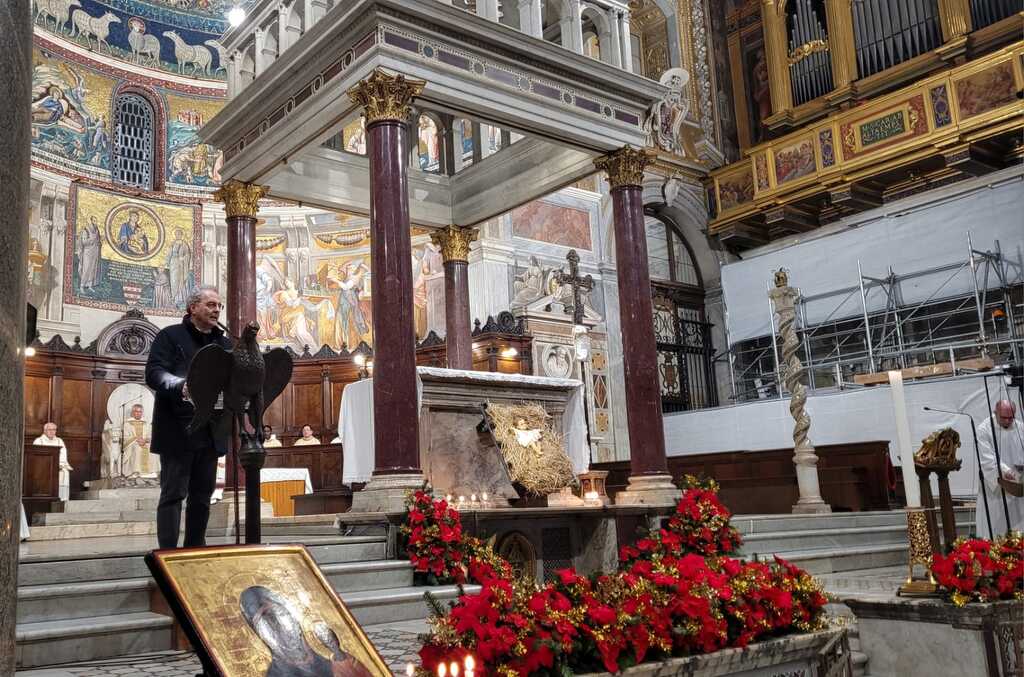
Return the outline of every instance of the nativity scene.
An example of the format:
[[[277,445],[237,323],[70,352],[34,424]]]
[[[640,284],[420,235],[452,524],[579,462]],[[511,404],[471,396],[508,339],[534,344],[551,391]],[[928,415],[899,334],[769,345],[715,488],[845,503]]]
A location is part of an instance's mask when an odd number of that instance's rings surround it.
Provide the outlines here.
[[[11,84],[1,195],[11,227],[0,230],[6,266],[0,410],[19,433],[0,445],[0,556],[0,596],[0,670],[3,674],[386,675],[455,677],[593,674],[1009,675],[1020,662],[1024,488],[1024,241],[1017,216],[1023,207],[1020,12],[998,0],[815,2],[672,0],[296,0],[292,2],[158,0],[12,0],[2,59]]]

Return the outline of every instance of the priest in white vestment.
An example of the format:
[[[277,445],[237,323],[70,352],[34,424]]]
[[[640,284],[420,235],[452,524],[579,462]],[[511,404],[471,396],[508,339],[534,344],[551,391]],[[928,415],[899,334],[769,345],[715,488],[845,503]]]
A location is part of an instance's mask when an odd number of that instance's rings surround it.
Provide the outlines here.
[[[158,478],[160,469],[159,456],[152,454],[150,448],[152,435],[150,422],[145,419],[145,410],[143,404],[136,404],[131,407],[129,417],[122,421],[119,426],[112,426],[111,439],[115,443],[111,445],[110,477],[121,476],[127,478],[135,477]]]
[[[59,499],[66,502],[70,497],[70,471],[74,469],[69,465],[66,446],[61,438],[56,436],[57,430],[56,423],[48,422],[43,426],[43,434],[38,437],[33,441],[33,445],[60,447],[59,460]]]
[[[273,432],[272,427],[268,425],[264,425],[263,428],[264,439],[263,444],[264,448],[273,448],[282,447],[282,443]]]
[[[995,406],[993,415],[980,424],[977,430],[981,471],[984,481],[979,490],[976,509],[977,534],[984,538],[1000,537],[1008,530],[1002,496],[1005,491],[1011,530],[1024,531],[1024,503],[1022,479],[1024,475],[1024,425],[1018,417],[1014,404],[1008,400],[1000,400]],[[985,502],[986,498],[992,527],[990,534],[986,517]],[[995,446],[993,440],[997,443],[1000,463],[998,472]]]
[[[308,425],[304,425],[302,428],[302,437],[298,438],[293,444],[293,446],[320,445],[320,441],[315,437],[314,437],[312,428]]]

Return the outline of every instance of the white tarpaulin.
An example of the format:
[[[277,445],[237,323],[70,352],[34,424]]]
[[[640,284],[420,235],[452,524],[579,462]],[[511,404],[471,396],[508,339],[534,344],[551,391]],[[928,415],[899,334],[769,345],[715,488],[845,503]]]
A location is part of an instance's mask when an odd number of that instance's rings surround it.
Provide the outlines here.
[[[754,451],[792,447],[793,422],[789,410],[789,399],[771,399],[732,406],[666,415],[664,421],[668,456],[737,451]],[[955,378],[906,382],[905,389],[912,444],[915,451],[926,436],[939,429],[952,426],[960,434],[961,446],[957,454],[963,463],[961,470],[950,475],[951,490],[954,495],[974,496],[977,491],[978,476],[971,427],[967,417],[923,411],[924,405],[939,409],[967,411],[980,425],[989,415],[982,378],[978,376],[962,376]],[[806,409],[811,419],[810,438],[813,444],[824,445],[887,440],[894,466],[898,467],[895,421],[889,387],[885,385],[861,389],[808,396]],[[1017,402],[1013,392],[1008,395],[1001,377],[989,376],[992,403],[1008,396]]]
[[[843,221],[836,232],[722,266],[722,282],[730,345],[772,333],[766,286],[772,282],[774,271],[784,267],[789,271],[790,283],[810,299],[806,305],[808,324],[860,315],[863,311],[858,286],[858,260],[866,277],[885,278],[890,267],[901,279],[899,287],[904,305],[918,303],[930,298],[940,299],[973,291],[970,268],[925,273],[921,272],[941,266],[967,263],[969,231],[976,251],[994,251],[997,240],[1008,263],[1008,277],[1011,284],[1024,280],[1021,263],[1024,259],[1024,187],[1019,167],[959,186],[941,189],[951,194],[922,203],[922,196],[902,200]],[[868,295],[869,310],[883,310],[887,299],[883,289],[874,286]],[[993,274],[986,280],[990,289],[1000,284]],[[979,273],[979,286],[986,282]]]

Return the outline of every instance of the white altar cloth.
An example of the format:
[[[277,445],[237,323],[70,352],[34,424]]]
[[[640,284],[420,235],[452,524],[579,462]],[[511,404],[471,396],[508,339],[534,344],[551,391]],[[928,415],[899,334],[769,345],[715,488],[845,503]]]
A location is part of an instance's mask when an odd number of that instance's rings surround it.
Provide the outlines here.
[[[579,380],[477,371],[459,370],[419,366],[417,370],[417,395],[421,406],[423,389],[421,377],[425,375],[455,382],[483,382],[546,386],[572,390],[562,417],[562,429],[567,453],[577,474],[588,471],[590,459],[584,411],[583,383]],[[338,421],[338,433],[343,445],[343,483],[369,482],[374,469],[374,437],[372,379],[363,379],[344,387]]]
[[[260,473],[260,484],[282,481],[304,481],[305,485],[305,489],[304,493],[308,494],[313,493],[313,489],[310,474],[308,468],[261,468]]]

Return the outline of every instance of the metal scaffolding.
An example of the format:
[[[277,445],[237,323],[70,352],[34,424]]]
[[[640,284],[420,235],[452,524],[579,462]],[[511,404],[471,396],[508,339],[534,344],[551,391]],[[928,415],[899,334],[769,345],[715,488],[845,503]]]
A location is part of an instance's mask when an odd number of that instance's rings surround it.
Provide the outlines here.
[[[961,262],[898,275],[890,265],[884,278],[865,275],[859,260],[857,285],[826,293],[799,297],[797,309],[803,361],[811,390],[841,389],[852,385],[854,375],[950,362],[954,374],[960,361],[980,356],[1018,364],[1024,356],[1024,328],[1018,318],[1024,318],[1024,284],[1010,281],[1009,266],[1018,264],[1006,260],[998,240],[990,252],[976,249],[969,233],[965,236],[969,255]],[[728,357],[734,402],[785,396],[782,387],[784,365],[780,363],[772,302],[766,299],[773,334],[731,346]],[[922,301],[904,304],[901,288],[902,282],[947,273]],[[826,317],[812,326],[807,321],[807,304],[839,298]],[[961,274],[970,273],[973,287],[966,293],[952,293],[949,288],[951,281]],[[873,292],[885,295],[882,307],[873,310],[870,301]],[[857,296],[861,302],[856,310],[850,307]]]

